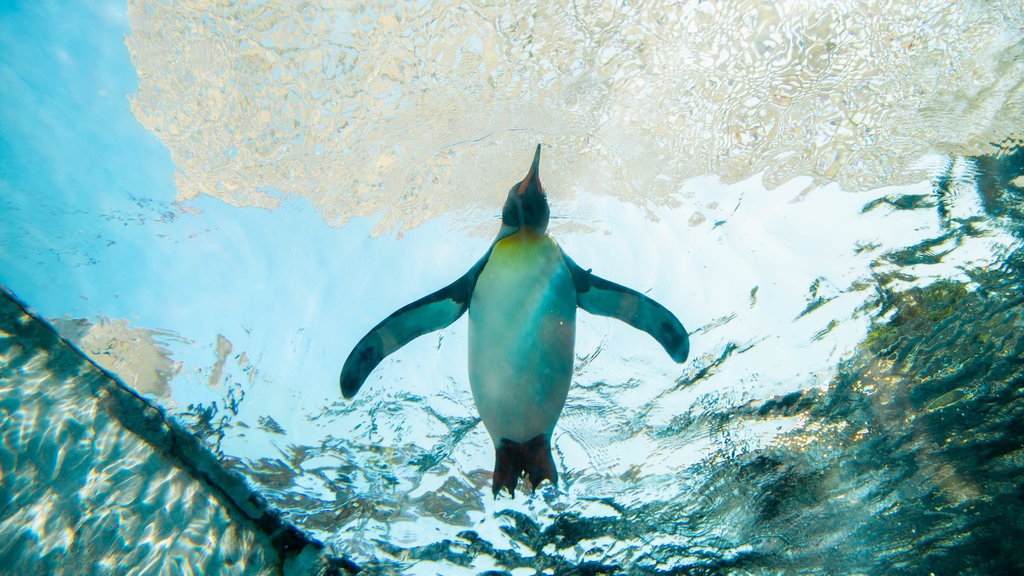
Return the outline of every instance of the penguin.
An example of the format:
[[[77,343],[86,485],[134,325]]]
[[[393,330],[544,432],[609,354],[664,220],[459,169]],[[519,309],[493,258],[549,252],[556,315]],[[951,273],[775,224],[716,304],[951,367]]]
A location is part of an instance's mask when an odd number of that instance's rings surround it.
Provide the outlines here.
[[[339,380],[343,396],[351,400],[380,361],[417,337],[449,326],[468,311],[468,372],[474,403],[496,449],[491,493],[496,497],[505,489],[513,499],[520,477],[527,476],[533,490],[545,479],[557,486],[557,473],[551,451],[552,434],[565,403],[572,379],[577,306],[592,314],[616,318],[653,336],[675,362],[683,363],[689,354],[689,337],[682,323],[667,308],[636,291],[599,277],[577,265],[547,232],[550,210],[539,175],[541,149],[539,144],[526,177],[508,191],[497,236],[483,257],[455,282],[403,307],[384,319],[360,340],[345,361]]]

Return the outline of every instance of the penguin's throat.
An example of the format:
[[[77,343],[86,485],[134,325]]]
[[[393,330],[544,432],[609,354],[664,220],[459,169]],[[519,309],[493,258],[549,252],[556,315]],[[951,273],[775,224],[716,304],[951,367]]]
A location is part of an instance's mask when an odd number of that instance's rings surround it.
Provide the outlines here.
[[[501,239],[496,243],[492,256],[502,260],[509,259],[514,262],[519,262],[531,269],[538,262],[544,260],[547,252],[557,249],[553,239],[545,233],[541,232],[529,227],[521,227],[517,231]]]
[[[531,226],[523,225],[513,234],[509,237],[513,242],[530,243],[536,243],[542,241],[548,237],[544,230],[540,231]]]

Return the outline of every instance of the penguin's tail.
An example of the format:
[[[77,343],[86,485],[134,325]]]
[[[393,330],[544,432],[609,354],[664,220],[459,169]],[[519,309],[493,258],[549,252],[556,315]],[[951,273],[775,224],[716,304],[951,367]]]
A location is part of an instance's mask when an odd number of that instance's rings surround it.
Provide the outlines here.
[[[507,489],[513,498],[520,477],[525,473],[531,483],[531,490],[535,490],[540,482],[547,478],[553,484],[557,484],[557,474],[554,461],[551,453],[550,440],[546,434],[541,434],[526,442],[516,442],[503,438],[496,448],[496,458],[493,479],[492,491],[495,497],[500,493],[502,489]]]

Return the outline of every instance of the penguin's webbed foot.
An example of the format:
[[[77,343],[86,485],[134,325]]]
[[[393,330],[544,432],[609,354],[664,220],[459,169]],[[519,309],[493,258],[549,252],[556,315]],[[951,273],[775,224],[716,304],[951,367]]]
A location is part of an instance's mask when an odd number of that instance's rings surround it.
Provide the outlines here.
[[[492,491],[495,497],[506,488],[513,499],[520,476],[524,474],[528,477],[531,484],[531,490],[535,490],[541,481],[548,479],[553,484],[557,484],[557,474],[551,453],[550,442],[546,434],[541,434],[526,442],[520,443],[503,438],[496,448],[496,458],[493,479]]]

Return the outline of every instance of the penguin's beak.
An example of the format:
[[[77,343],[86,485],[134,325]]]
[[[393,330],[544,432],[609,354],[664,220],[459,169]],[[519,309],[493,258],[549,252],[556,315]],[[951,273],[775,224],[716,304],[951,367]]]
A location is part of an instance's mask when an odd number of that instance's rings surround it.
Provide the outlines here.
[[[528,173],[519,186],[517,192],[519,196],[525,195],[530,186],[531,183],[535,183],[536,189],[538,192],[543,193],[543,189],[539,177],[539,167],[541,151],[541,144],[538,144],[536,149],[534,158]]]
[[[544,191],[539,178],[539,172],[541,145],[538,144],[529,172],[523,180],[510,188],[502,213],[502,221],[503,225],[513,229],[517,229],[523,226],[528,226],[540,232],[544,232],[548,225],[550,211]]]

